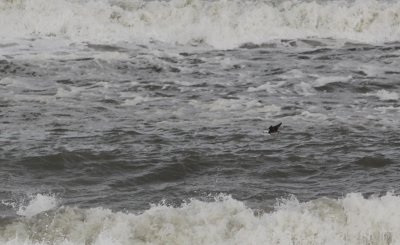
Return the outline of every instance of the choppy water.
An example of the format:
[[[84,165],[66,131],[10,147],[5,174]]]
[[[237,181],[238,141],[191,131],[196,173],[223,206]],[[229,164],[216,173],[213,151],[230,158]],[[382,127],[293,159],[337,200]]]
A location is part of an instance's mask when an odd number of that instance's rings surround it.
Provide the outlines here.
[[[357,1],[349,3],[339,2],[192,1],[188,2],[78,1],[67,0],[47,1],[18,0],[0,2],[0,243],[5,244],[396,244],[400,242],[398,221],[400,217],[399,180],[400,135],[398,131],[400,115],[400,44],[397,2]],[[264,132],[269,126],[280,122],[282,126],[279,134],[270,135]]]

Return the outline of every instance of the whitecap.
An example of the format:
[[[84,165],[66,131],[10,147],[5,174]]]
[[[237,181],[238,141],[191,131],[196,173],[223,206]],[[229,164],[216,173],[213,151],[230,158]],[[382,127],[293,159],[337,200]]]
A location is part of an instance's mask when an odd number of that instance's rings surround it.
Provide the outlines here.
[[[295,196],[279,200],[273,210],[268,212],[256,211],[248,207],[242,202],[225,195],[217,196],[214,201],[207,202],[193,199],[177,207],[164,204],[155,205],[141,213],[114,212],[109,209],[99,208],[82,209],[69,207],[61,208],[50,217],[32,217],[26,221],[22,220],[6,225],[6,233],[0,231],[0,241],[4,244],[107,244],[192,244],[196,245],[237,244],[292,244],[294,240],[298,244],[396,244],[400,242],[399,210],[400,198],[390,193],[379,197],[364,198],[360,193],[351,193],[339,199],[323,198],[301,203]],[[32,238],[27,234],[36,234]]]
[[[63,38],[76,42],[105,43],[128,42],[147,43],[157,41],[172,44],[204,44],[221,49],[228,49],[237,47],[245,43],[261,44],[267,42],[282,39],[331,38],[367,43],[381,43],[399,40],[400,34],[399,28],[398,13],[400,9],[400,3],[395,1],[359,0],[348,2],[341,1],[315,2],[290,0],[274,4],[268,1],[259,0],[253,1],[225,0],[209,1],[196,0],[188,1],[179,0],[167,1],[149,1],[132,4],[125,1],[111,1],[101,0],[95,1],[47,0],[21,0],[17,1],[0,1],[0,40],[6,40],[30,38]]]
[[[378,91],[377,91],[375,95],[381,100],[387,101],[388,100],[397,100],[395,101],[399,100],[399,94],[396,92],[392,92],[385,90],[380,90]]]
[[[50,210],[56,208],[58,204],[58,201],[56,197],[52,195],[37,194],[31,196],[29,202],[25,205],[21,205],[18,209],[16,213],[19,215],[24,216],[29,218],[42,212]]]

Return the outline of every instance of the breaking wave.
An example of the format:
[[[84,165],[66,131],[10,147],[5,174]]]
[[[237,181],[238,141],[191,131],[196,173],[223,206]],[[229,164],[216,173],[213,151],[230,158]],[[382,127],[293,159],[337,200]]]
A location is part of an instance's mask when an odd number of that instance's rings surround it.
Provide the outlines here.
[[[222,0],[211,1],[197,0],[150,1],[106,0],[76,1],[72,0],[8,0],[0,2],[0,39],[59,37],[68,39],[74,42],[98,42],[102,43],[131,42],[146,43],[156,41],[172,44],[204,44],[223,49],[232,48],[248,43],[260,44],[281,39],[330,38],[367,43],[391,42],[400,40],[400,3],[370,0],[314,2],[290,0],[281,2],[260,0],[246,1],[234,0],[230,1]]]
[[[400,242],[400,229],[398,222],[400,215],[400,197],[389,193],[380,197],[365,198],[360,194],[352,193],[340,199],[323,198],[307,202],[299,202],[295,197],[279,200],[273,211],[267,212],[256,211],[249,208],[242,202],[225,195],[217,196],[214,201],[208,202],[192,200],[176,207],[163,204],[154,205],[149,209],[139,214],[124,212],[115,212],[101,207],[97,208],[83,209],[75,207],[59,207],[53,206],[50,210],[48,204],[54,202],[54,196],[47,196],[48,201],[44,201],[45,195],[33,198],[35,209],[43,211],[35,215],[26,215],[13,220],[1,220],[0,225],[0,244],[186,244],[330,244],[396,244]],[[38,207],[37,203],[39,199],[47,207],[43,208]]]

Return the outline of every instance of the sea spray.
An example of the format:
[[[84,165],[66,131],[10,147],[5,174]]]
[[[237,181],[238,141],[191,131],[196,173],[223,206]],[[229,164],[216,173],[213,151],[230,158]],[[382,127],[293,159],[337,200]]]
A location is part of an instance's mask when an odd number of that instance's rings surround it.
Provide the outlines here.
[[[22,204],[18,207],[18,209],[16,213],[19,215],[24,216],[29,218],[42,212],[47,211],[53,209],[57,207],[58,201],[56,197],[51,195],[35,194],[37,195],[34,195],[30,196],[28,203],[26,205]]]
[[[400,2],[387,2],[374,0],[345,2],[341,1],[314,2],[285,1],[278,3],[259,0],[253,1],[204,1],[200,0],[186,1],[181,0],[140,2],[99,0],[93,1],[56,0],[51,2],[43,0],[20,0],[0,2],[0,39],[5,40],[23,38],[52,38],[57,37],[64,38],[77,42],[95,42],[100,43],[131,42],[148,43],[154,41],[176,44],[204,44],[221,49],[235,48],[245,43],[252,43],[259,44],[279,39],[330,38],[349,40],[365,43],[378,43],[394,41],[400,39],[400,18],[397,14],[400,10]]]
[[[307,202],[300,202],[294,197],[282,199],[272,212],[257,213],[242,202],[236,200],[229,196],[220,196],[213,202],[205,202],[197,200],[192,200],[178,207],[169,206],[164,204],[156,205],[140,214],[121,212],[113,212],[109,209],[99,208],[82,209],[75,207],[63,207],[53,211],[15,221],[2,227],[0,240],[5,244],[105,244],[109,242],[116,244],[279,244],[379,244],[396,243],[400,241],[400,227],[398,223],[400,212],[397,208],[400,202],[400,198],[390,193],[380,197],[365,198],[360,194],[354,193],[340,199],[323,198]]]

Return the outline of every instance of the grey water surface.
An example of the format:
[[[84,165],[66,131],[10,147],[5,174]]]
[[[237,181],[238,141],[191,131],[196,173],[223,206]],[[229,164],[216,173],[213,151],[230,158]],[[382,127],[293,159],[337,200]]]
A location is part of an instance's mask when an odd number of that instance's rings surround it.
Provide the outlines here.
[[[398,192],[400,184],[399,176],[400,138],[399,130],[400,58],[400,43],[377,45],[346,43],[339,45],[332,39],[306,39],[302,40],[283,40],[261,45],[246,44],[231,50],[217,50],[204,47],[181,47],[151,44],[147,46],[134,44],[104,45],[88,43],[44,53],[34,48],[26,51],[22,44],[3,43],[0,49],[6,53],[0,63],[0,194],[1,200],[11,200],[30,193],[53,193],[62,199],[63,204],[90,207],[102,206],[118,210],[143,210],[161,201],[176,205],[189,198],[205,199],[220,193],[228,194],[252,207],[268,211],[278,198],[294,194],[299,200],[306,201],[322,197],[341,197],[347,193],[380,194],[390,191]],[[264,130],[281,121],[282,125],[279,134],[268,135]],[[13,209],[3,203],[0,208],[3,215],[15,215]]]

